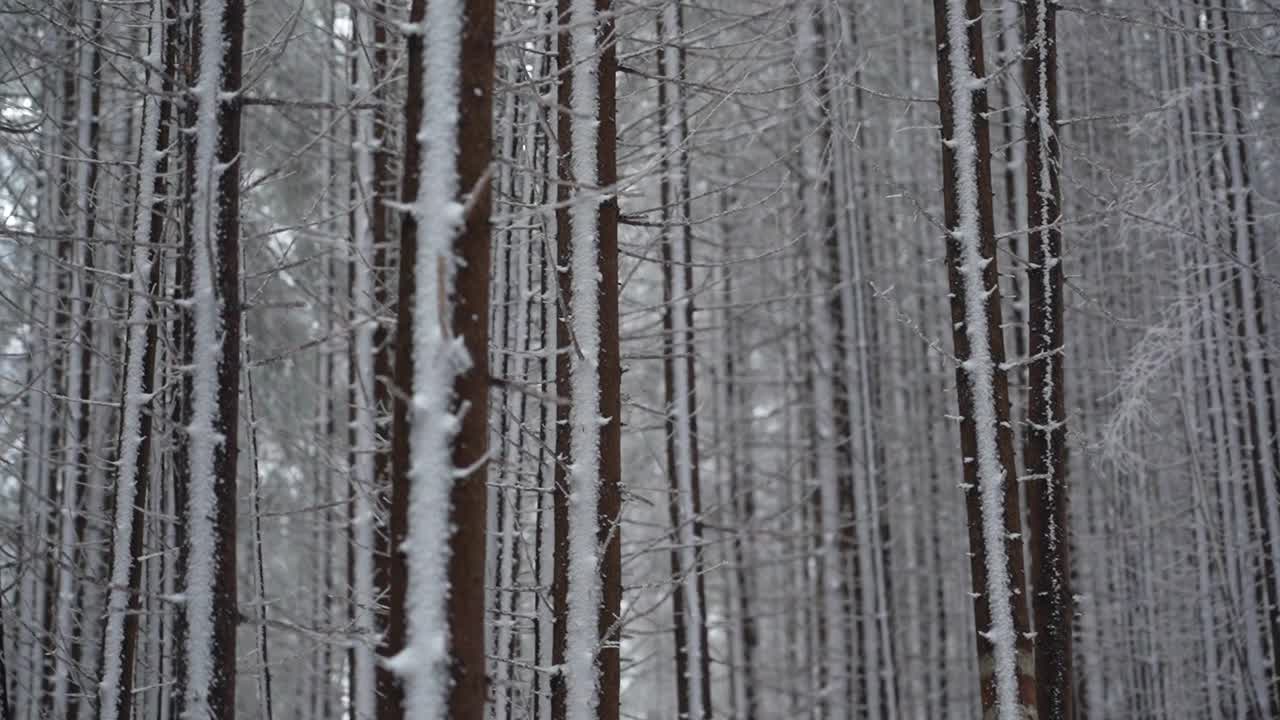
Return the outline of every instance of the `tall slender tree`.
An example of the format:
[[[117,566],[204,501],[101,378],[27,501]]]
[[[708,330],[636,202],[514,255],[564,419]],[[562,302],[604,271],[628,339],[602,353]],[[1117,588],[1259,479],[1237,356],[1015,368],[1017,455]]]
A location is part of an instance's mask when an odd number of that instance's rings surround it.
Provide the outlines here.
[[[402,580],[393,578],[389,625],[400,635],[401,645],[386,662],[400,676],[403,689],[401,705],[382,717],[428,717],[478,720],[484,716],[487,688],[484,634],[485,559],[488,441],[488,338],[491,120],[494,46],[494,6],[492,0],[434,0],[426,7],[416,1],[412,13],[421,30],[409,47],[409,73],[420,73],[406,100],[406,137],[418,166],[412,184],[402,186],[402,196],[409,204],[401,228],[398,336],[402,339],[396,369],[399,391],[393,428],[393,538],[403,536]]]
[[[621,373],[619,348],[617,198],[610,192],[616,180],[616,51],[610,0],[560,0],[559,69],[560,133],[559,196],[568,200],[557,215],[558,251],[564,261],[557,279],[563,310],[569,316],[558,324],[557,351],[569,356],[557,363],[557,391],[567,393],[566,423],[558,427],[557,452],[565,471],[557,473],[555,622],[552,660],[560,665],[561,685],[553,686],[552,720],[616,720],[620,710],[620,655],[617,643],[621,605],[620,479]]]
[[[1035,674],[1026,599],[1017,486],[1013,474],[1014,462],[993,223],[993,207],[980,0],[934,0],[942,145],[942,167],[948,265],[966,510],[968,524],[982,704],[985,713],[993,713],[1001,720],[1017,720],[1035,712]]]
[[[1024,77],[1027,98],[1025,163],[1028,217],[1028,338],[1029,362],[1025,458],[1030,549],[1030,582],[1035,624],[1035,653],[1038,717],[1047,720],[1073,720],[1073,651],[1074,604],[1070,588],[1070,548],[1066,452],[1067,444],[1064,392],[1063,276],[1061,241],[1060,153],[1058,143],[1056,1],[1034,0],[1025,7],[1024,51],[1026,58]]]
[[[668,480],[671,487],[668,505],[675,541],[671,556],[672,573],[677,583],[672,595],[676,649],[677,706],[680,717],[700,720],[711,716],[710,651],[708,645],[704,569],[702,559],[703,526],[700,486],[694,329],[692,230],[690,224],[688,123],[686,117],[684,48],[679,46],[683,29],[682,3],[673,0],[662,7],[657,20],[658,100],[663,175],[660,182],[664,307],[664,366]]]
[[[194,152],[188,159],[192,172],[190,269],[193,345],[188,458],[186,504],[189,545],[185,568],[184,603],[186,613],[185,712],[228,720],[236,713],[236,633],[238,622],[236,559],[236,517],[241,345],[240,242],[240,185],[241,73],[245,7],[242,0],[202,0],[198,7],[192,54],[196,61],[195,82],[190,89],[195,101]]]
[[[134,218],[134,248],[122,412],[115,483],[115,518],[109,560],[110,580],[100,666],[99,717],[105,720],[130,717],[132,705],[134,662],[137,656],[139,617],[143,600],[141,565],[138,560],[143,551],[147,498],[151,487],[153,410],[146,405],[154,390],[159,323],[152,316],[151,298],[159,295],[163,259],[158,250],[165,231],[170,113],[172,104],[167,95],[172,89],[178,49],[177,0],[158,0],[153,3],[149,47],[162,50],[163,70],[148,72],[148,87],[156,96],[143,98],[141,141]]]

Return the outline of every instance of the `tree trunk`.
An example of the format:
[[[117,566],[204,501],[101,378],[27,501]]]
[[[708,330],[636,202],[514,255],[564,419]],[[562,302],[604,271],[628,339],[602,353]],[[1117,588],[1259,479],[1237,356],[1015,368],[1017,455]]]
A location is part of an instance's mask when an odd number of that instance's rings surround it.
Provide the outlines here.
[[[557,393],[568,390],[567,422],[557,435],[557,452],[566,468],[557,474],[554,599],[557,624],[553,636],[553,662],[563,663],[560,680],[553,681],[552,719],[616,720],[619,712],[620,660],[617,642],[621,595],[621,561],[618,519],[620,508],[620,364],[618,326],[617,200],[600,192],[616,183],[615,76],[617,65],[609,0],[559,0],[560,17],[568,23],[560,29],[559,67],[562,73],[559,94],[562,110],[560,121],[560,197],[568,197],[569,205],[557,214],[558,248],[565,269],[558,285],[570,319],[560,321],[558,343],[557,368]]]
[[[148,88],[159,96],[145,104],[134,222],[134,248],[130,325],[128,333],[123,409],[117,455],[115,517],[109,564],[110,580],[106,622],[102,647],[99,711],[101,720],[129,719],[132,705],[133,673],[142,598],[141,556],[145,529],[145,511],[151,480],[151,455],[153,412],[143,406],[153,391],[159,323],[151,320],[150,299],[159,295],[163,262],[156,249],[163,240],[166,212],[168,157],[160,151],[169,146],[169,127],[171,79],[177,65],[177,0],[158,0],[153,8],[150,48],[163,48],[164,72],[148,75]]]
[[[406,615],[407,571],[404,554],[396,549],[403,547],[406,539],[410,498],[410,420],[408,400],[413,387],[415,357],[411,340],[418,238],[418,220],[415,213],[402,213],[400,225],[396,337],[404,341],[395,343],[390,450],[389,500],[384,521],[386,529],[377,554],[374,591],[386,598],[387,610],[378,649],[377,702],[377,720],[401,720],[405,717],[404,688],[388,663],[406,647]],[[422,126],[424,69],[422,32],[407,33],[407,65],[406,96],[403,112],[405,132],[405,143],[399,201],[405,205],[416,202],[419,194],[421,145],[417,131]],[[410,6],[409,24],[420,27],[426,12],[426,0],[413,0]],[[375,218],[378,205],[375,198]]]
[[[1026,601],[1016,481],[1011,475],[1014,463],[1003,341],[994,233],[986,93],[979,79],[984,77],[980,0],[935,0],[935,26],[943,148],[944,207],[948,236],[946,241],[955,354],[961,441],[982,702],[985,717],[1016,720],[1035,710],[1035,674]]]
[[[409,56],[410,88],[406,101],[406,136],[413,165],[407,165],[401,198],[410,209],[402,223],[398,326],[397,387],[393,431],[392,548],[405,548],[392,575],[389,626],[394,654],[386,661],[402,680],[402,701],[379,718],[440,718],[480,720],[484,715],[487,686],[484,634],[488,429],[488,343],[490,166],[494,47],[494,6],[492,0],[434,0],[426,7],[415,1],[411,16],[425,31],[410,35]],[[439,103],[455,104],[455,111],[426,111]]]
[[[393,576],[399,571],[400,559],[395,547],[392,519],[396,512],[391,507],[394,490],[391,476],[395,443],[390,434],[397,402],[392,393],[399,354],[394,332],[398,330],[382,319],[391,313],[392,289],[398,281],[392,249],[392,215],[385,199],[396,197],[391,164],[391,54],[387,26],[390,11],[386,0],[375,0],[368,15],[373,45],[369,75],[369,84],[374,107],[368,131],[371,157],[369,197],[369,250],[372,334],[370,339],[372,356],[371,412],[374,435],[372,439],[372,486],[369,490],[372,505],[373,539],[372,598],[382,598],[382,604],[372,608],[374,627],[369,627],[386,635],[390,630],[387,606],[393,593]],[[382,663],[374,663],[378,718],[399,704],[399,687],[393,674]],[[407,136],[404,149],[402,185],[416,184],[418,146]],[[410,71],[407,81],[407,94],[421,80]],[[410,22],[416,17],[421,19],[422,7],[411,6]],[[406,42],[409,48],[422,41],[416,35],[409,35]],[[410,112],[418,112],[406,104],[404,117],[408,123]]]
[[[236,517],[241,325],[239,223],[240,88],[245,6],[242,0],[203,0],[196,15],[195,52],[198,76],[192,89],[196,102],[191,235],[193,358],[187,506],[190,548],[186,568],[186,711],[193,715],[229,720],[235,717],[237,600],[236,591]]]
[[[677,706],[680,717],[701,720],[711,716],[710,675],[702,552],[702,528],[696,421],[696,386],[693,313],[687,122],[685,117],[683,49],[675,46],[682,41],[683,15],[679,1],[666,4],[657,18],[658,99],[662,162],[660,190],[664,304],[664,364],[668,479],[670,486],[668,502],[674,545],[671,554],[672,573],[676,584],[672,596],[676,657]]]
[[[1034,0],[1026,5],[1024,16],[1026,112],[1026,176],[1028,219],[1029,364],[1025,457],[1030,545],[1030,572],[1035,625],[1035,653],[1038,717],[1042,720],[1073,720],[1073,640],[1074,604],[1070,588],[1070,556],[1064,388],[1063,314],[1063,273],[1061,261],[1061,217],[1060,162],[1057,135],[1057,70],[1056,3],[1052,0]]]

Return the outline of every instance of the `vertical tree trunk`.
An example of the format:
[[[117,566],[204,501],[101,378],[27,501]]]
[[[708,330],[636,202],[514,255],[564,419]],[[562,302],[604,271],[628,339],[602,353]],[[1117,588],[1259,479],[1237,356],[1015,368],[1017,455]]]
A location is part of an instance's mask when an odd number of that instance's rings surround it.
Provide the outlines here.
[[[1028,285],[1029,307],[1028,347],[1031,360],[1028,378],[1025,458],[1031,559],[1030,564],[1036,637],[1035,652],[1038,715],[1041,720],[1073,720],[1073,662],[1072,639],[1074,604],[1070,588],[1069,529],[1064,388],[1063,311],[1063,271],[1061,261],[1061,212],[1058,141],[1056,7],[1054,0],[1033,0],[1025,6],[1024,48],[1027,56],[1023,80],[1027,95],[1026,126],[1026,176],[1028,219]]]
[[[166,98],[173,85],[171,78],[177,64],[177,0],[157,0],[152,9],[153,18],[149,46],[153,51],[163,49],[163,73],[149,72],[147,88],[158,97],[145,99],[139,156],[139,173],[134,220],[134,243],[131,302],[116,479],[115,517],[109,563],[110,580],[101,660],[102,676],[99,682],[99,717],[103,720],[129,719],[131,713],[134,665],[142,597],[141,566],[137,559],[143,552],[146,502],[151,482],[151,455],[153,412],[144,407],[153,391],[159,323],[151,319],[151,298],[159,295],[163,260],[156,249],[163,240],[166,211],[168,158],[170,101]]]
[[[689,169],[684,94],[684,50],[675,46],[682,41],[683,15],[679,1],[665,4],[657,19],[659,79],[658,102],[663,172],[660,181],[664,306],[664,365],[669,496],[668,506],[675,539],[670,561],[676,584],[672,594],[676,657],[677,705],[681,717],[699,720],[711,716],[710,675],[702,552],[702,529],[696,417],[691,248],[689,217]]]
[[[600,673],[600,695],[599,720],[619,720],[621,683],[620,625],[622,592],[621,559],[621,369],[619,305],[618,199],[612,188],[618,181],[617,158],[616,78],[618,69],[613,0],[594,0],[599,26],[595,34],[599,57],[596,119],[585,124],[595,128],[594,138],[584,140],[596,143],[596,183],[609,194],[597,200],[600,343],[598,366],[600,389],[599,425],[600,441],[600,495],[597,513],[597,542],[601,549],[600,573],[602,589],[599,613]]]
[[[551,663],[557,670],[550,678],[550,720],[568,720],[568,673],[564,670],[568,645],[568,629],[570,530],[569,516],[571,445],[570,411],[572,399],[571,356],[575,351],[570,315],[573,304],[573,252],[569,204],[574,192],[573,159],[571,138],[573,119],[567,109],[571,101],[574,57],[570,36],[570,0],[558,0],[553,20],[556,31],[556,61],[553,75],[556,82],[556,209],[555,213],[556,257],[551,265],[555,296],[555,389],[556,401],[554,410],[555,448],[552,495],[552,632]]]
[[[390,380],[397,392],[391,393],[392,418],[389,454],[389,487],[379,489],[389,493],[383,537],[379,538],[375,576],[375,591],[385,598],[387,610],[381,634],[377,681],[377,720],[400,720],[405,717],[404,688],[388,663],[406,647],[406,614],[407,571],[404,554],[396,549],[404,546],[408,525],[411,457],[409,399],[413,386],[415,356],[411,339],[418,240],[417,213],[408,212],[401,215],[400,224],[396,337],[404,340],[395,344],[394,377]],[[419,197],[422,147],[418,135],[422,125],[424,89],[423,31],[407,33],[407,63],[406,96],[403,110],[405,142],[399,201],[405,205],[415,203]],[[412,0],[408,22],[421,28],[427,8],[425,0]],[[374,209],[376,219],[378,206],[375,194]],[[375,353],[377,346],[377,333],[375,329]]]
[[[1017,720],[1034,711],[1035,693],[1034,662],[1025,594],[1016,483],[1011,475],[1014,465],[1004,353],[994,235],[986,94],[980,78],[984,78],[980,0],[934,0],[942,136],[945,219],[948,229],[947,250],[958,394],[961,440],[982,701],[985,716]]]
[[[194,339],[191,304],[174,304],[172,312],[171,335],[179,356],[168,382],[174,387],[169,426],[173,455],[171,477],[172,534],[177,551],[172,570],[174,589],[181,593],[186,587],[185,570],[190,554],[190,528],[187,506],[190,489],[190,446],[185,431],[192,421],[193,377],[187,370],[194,362]],[[170,718],[180,718],[184,715],[187,690],[187,626],[184,607],[177,603],[170,614],[172,626],[174,688],[168,700]],[[175,259],[173,297],[189,298],[193,295],[192,264],[194,256],[194,202],[182,202],[181,229],[182,248]],[[195,127],[197,104],[188,101],[173,126],[183,153],[182,196],[187,199],[195,193],[195,134],[183,130]],[[183,13],[177,29],[182,33],[182,80],[188,88],[196,84],[195,59],[198,47],[196,22]]]
[[[239,219],[240,86],[245,7],[242,0],[202,0],[198,8],[196,41],[197,77],[192,91],[196,101],[191,237],[192,311],[194,337],[189,454],[187,510],[190,548],[186,568],[186,712],[226,720],[235,717],[237,600],[236,593],[236,493],[241,343]]]
[[[484,632],[488,370],[490,156],[494,49],[494,6],[492,0],[434,0],[426,7],[415,1],[411,17],[424,30],[409,37],[410,92],[406,100],[406,139],[417,171],[407,173],[401,196],[410,209],[402,223],[398,326],[397,386],[393,431],[392,548],[404,547],[402,567],[392,574],[389,628],[400,642],[389,647],[397,653],[386,661],[402,680],[403,702],[381,718],[440,718],[478,720],[483,717],[487,687]]]
[[[372,597],[382,599],[379,605],[372,608],[374,628],[385,635],[390,632],[387,605],[393,593],[392,576],[398,571],[399,555],[394,549],[403,536],[393,537],[392,519],[396,512],[391,508],[393,490],[391,476],[395,443],[390,433],[396,404],[392,391],[399,353],[393,332],[398,329],[381,319],[391,314],[392,290],[398,280],[394,268],[392,215],[385,199],[396,197],[391,164],[391,53],[387,25],[391,14],[386,0],[375,0],[368,15],[373,47],[368,81],[374,106],[368,132],[371,158],[369,197],[369,251],[371,298],[370,308],[372,365],[371,410],[374,435],[370,441],[372,449],[372,479],[371,496],[373,531]],[[378,718],[399,705],[399,687],[392,672],[379,662],[374,665]],[[406,136],[403,160],[402,189],[411,184],[416,192],[418,146]],[[422,80],[411,71],[407,79],[407,94]],[[411,34],[406,40],[409,48],[422,41]],[[405,119],[418,110],[405,106]],[[409,21],[414,22],[415,6],[411,5]],[[417,17],[420,21],[423,8],[417,7]]]
[[[620,490],[620,363],[618,326],[617,199],[601,191],[616,183],[616,49],[609,0],[559,0],[561,25],[559,54],[561,114],[560,123],[560,197],[569,199],[568,207],[557,214],[558,248],[564,271],[558,285],[570,318],[558,326],[557,392],[570,398],[557,440],[557,453],[567,466],[557,476],[554,600],[557,623],[553,635],[553,663],[563,663],[559,679],[553,679],[552,718],[616,720],[619,712],[620,658],[617,642],[621,599]]]

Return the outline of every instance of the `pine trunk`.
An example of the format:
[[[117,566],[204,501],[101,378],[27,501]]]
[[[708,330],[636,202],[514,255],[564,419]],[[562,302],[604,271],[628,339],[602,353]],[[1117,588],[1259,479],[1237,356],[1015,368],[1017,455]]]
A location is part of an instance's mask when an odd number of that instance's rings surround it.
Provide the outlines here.
[[[1018,720],[1035,711],[1035,673],[1026,600],[1019,511],[1009,407],[994,234],[988,126],[980,0],[934,0],[943,153],[944,205],[948,236],[946,242],[957,381],[963,479],[968,525],[982,704],[985,718]]]
[[[1074,695],[1072,636],[1074,621],[1074,604],[1070,588],[1070,548],[1066,451],[1067,431],[1065,417],[1063,327],[1063,270],[1061,260],[1061,217],[1060,162],[1058,146],[1056,3],[1052,0],[1034,0],[1026,5],[1024,16],[1026,112],[1026,177],[1028,220],[1028,346],[1030,358],[1025,439],[1026,485],[1030,539],[1030,570],[1036,638],[1035,645],[1038,717],[1042,720],[1073,720]]]

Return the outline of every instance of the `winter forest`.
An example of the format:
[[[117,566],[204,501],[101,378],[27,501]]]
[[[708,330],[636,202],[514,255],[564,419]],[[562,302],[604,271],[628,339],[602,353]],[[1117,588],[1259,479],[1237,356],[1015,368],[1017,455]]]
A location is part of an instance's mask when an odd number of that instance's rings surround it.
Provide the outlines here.
[[[1093,720],[1280,719],[1280,362],[1280,6],[1273,0],[0,0],[0,718],[7,720]]]

